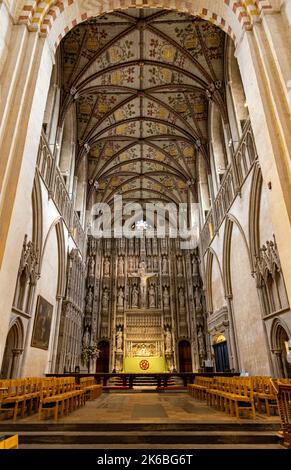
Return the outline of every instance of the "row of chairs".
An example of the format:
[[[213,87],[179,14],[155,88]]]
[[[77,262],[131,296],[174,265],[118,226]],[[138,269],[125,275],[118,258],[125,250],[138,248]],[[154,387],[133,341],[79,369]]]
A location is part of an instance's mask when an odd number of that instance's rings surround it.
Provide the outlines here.
[[[4,380],[0,381],[0,412],[4,413],[8,413],[12,412],[13,420],[15,421],[20,410],[21,416],[23,418],[26,412],[30,414],[34,409],[35,413],[38,409],[42,384],[45,379],[30,377],[31,378],[8,380]]]
[[[232,415],[240,416],[242,410],[251,412],[254,419],[256,410],[260,413],[265,412],[269,416],[273,413],[278,413],[277,395],[275,386],[278,380],[288,383],[289,379],[272,379],[269,377],[226,377],[215,377],[211,378],[198,376],[195,380],[195,383],[188,386],[189,393],[195,398],[202,400],[206,400],[209,405],[217,407],[218,409],[227,411]]]
[[[210,406],[214,406],[221,410],[227,411],[232,415],[239,417],[241,411],[249,411],[254,419],[255,419],[256,410],[261,414],[264,410],[269,417],[272,411],[276,414],[278,411],[276,393],[272,379],[268,377],[196,377],[195,383],[188,386],[188,390],[193,397],[202,400],[206,400]]]
[[[220,410],[229,412],[230,415],[239,418],[241,412],[246,412],[251,413],[252,418],[255,419],[256,414],[254,400],[252,381],[245,378],[226,378],[218,377],[212,386],[214,387],[208,389],[206,394],[207,404],[211,406],[214,406]]]
[[[74,377],[57,378],[57,377],[46,378],[36,377],[29,377],[29,378],[6,380],[0,381],[0,412],[7,414],[12,415],[14,422],[20,413],[22,418],[27,413],[38,412],[40,419],[53,412],[55,421],[61,416],[68,413],[85,404],[86,400],[91,400],[97,398],[102,392],[102,386],[94,383],[94,377],[85,378],[81,378],[78,384]]]
[[[276,389],[277,394],[277,398],[279,413],[282,426],[282,430],[281,432],[283,436],[284,441],[284,445],[289,449],[291,449],[291,379],[277,381],[274,385]]]
[[[58,418],[68,414],[81,406],[85,405],[85,391],[77,387],[74,377],[70,377],[66,378],[52,378],[44,382],[44,383],[41,389],[39,407],[38,411],[39,415],[39,419],[48,415],[53,411],[55,420],[58,420]]]
[[[80,378],[79,384],[79,388],[80,388],[85,391],[85,396],[86,400],[93,400],[99,397],[102,393],[102,385],[98,384],[95,383],[95,381],[94,377],[82,377],[84,378]]]

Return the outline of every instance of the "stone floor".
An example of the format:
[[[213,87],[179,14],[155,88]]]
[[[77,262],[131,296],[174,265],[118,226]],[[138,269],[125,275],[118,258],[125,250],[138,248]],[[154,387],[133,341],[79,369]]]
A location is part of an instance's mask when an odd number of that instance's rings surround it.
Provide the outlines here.
[[[195,400],[186,393],[178,392],[156,393],[143,393],[116,392],[112,393],[104,393],[96,400],[87,402],[85,406],[62,418],[56,423],[51,419],[39,420],[37,414],[21,419],[19,417],[14,425],[11,420],[0,420],[0,432],[19,432],[19,449],[156,449],[282,449],[276,435],[279,429],[279,416],[257,415],[255,422],[248,416],[237,419],[208,406],[202,401]]]
[[[58,423],[114,423],[118,422],[127,423],[208,423],[226,423],[237,422],[238,420],[225,413],[208,406],[203,402],[195,400],[186,393],[126,393],[105,393],[96,400],[87,402],[85,407],[80,408],[69,415],[59,419]],[[279,416],[273,416],[269,418],[265,415],[257,415],[256,422],[265,423],[279,423]],[[38,414],[33,415],[17,420],[17,423],[31,423],[38,422]],[[251,418],[247,417],[242,417],[238,422],[253,422]],[[1,420],[1,424],[9,421]],[[51,422],[51,420],[46,420],[46,422]]]

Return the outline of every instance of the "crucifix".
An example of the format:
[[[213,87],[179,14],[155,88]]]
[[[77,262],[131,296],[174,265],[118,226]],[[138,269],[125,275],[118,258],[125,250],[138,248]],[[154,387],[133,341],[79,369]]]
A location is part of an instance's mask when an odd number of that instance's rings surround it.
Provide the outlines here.
[[[128,276],[131,277],[139,277],[140,279],[140,288],[141,304],[141,308],[144,308],[146,305],[146,289],[147,279],[155,276],[158,274],[151,272],[153,273],[147,273],[146,270],[145,262],[143,260],[139,265],[137,272],[132,273]]]

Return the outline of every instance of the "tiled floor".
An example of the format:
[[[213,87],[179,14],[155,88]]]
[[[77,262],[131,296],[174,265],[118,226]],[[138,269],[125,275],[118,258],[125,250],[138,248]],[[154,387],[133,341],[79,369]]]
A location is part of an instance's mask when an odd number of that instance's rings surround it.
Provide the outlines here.
[[[80,408],[64,418],[59,419],[59,423],[90,423],[94,422],[109,423],[123,422],[149,423],[201,423],[205,422],[212,423],[218,422],[223,423],[237,422],[236,418],[230,417],[228,414],[207,406],[205,402],[201,402],[194,399],[185,393],[110,393],[105,393],[96,400],[87,402],[85,407]],[[257,415],[256,421],[263,423],[275,423],[279,422],[278,416],[269,418],[265,415]],[[17,422],[39,422],[37,414],[22,419],[18,419]],[[252,422],[250,418],[241,418],[240,422]]]

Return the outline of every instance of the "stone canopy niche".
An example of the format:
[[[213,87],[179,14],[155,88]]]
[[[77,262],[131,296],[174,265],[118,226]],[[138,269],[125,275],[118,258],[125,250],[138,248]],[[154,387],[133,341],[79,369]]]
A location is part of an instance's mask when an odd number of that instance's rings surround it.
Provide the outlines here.
[[[197,306],[199,317],[199,325],[196,325],[196,299],[202,295],[201,283],[197,282],[199,275],[198,259],[196,250],[181,250],[179,240],[167,238],[160,239],[143,237],[130,239],[96,239],[89,237],[88,250],[88,275],[87,298],[89,303],[86,307],[86,329],[91,331],[91,342],[110,341],[110,370],[128,372],[129,363],[131,372],[161,372],[179,370],[178,345],[181,340],[189,340],[192,350],[192,369],[198,371],[204,358],[199,351],[198,332],[205,326],[201,320],[201,301]]]

